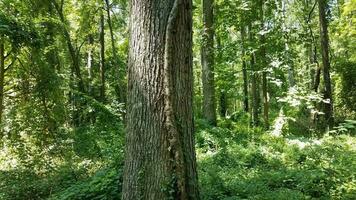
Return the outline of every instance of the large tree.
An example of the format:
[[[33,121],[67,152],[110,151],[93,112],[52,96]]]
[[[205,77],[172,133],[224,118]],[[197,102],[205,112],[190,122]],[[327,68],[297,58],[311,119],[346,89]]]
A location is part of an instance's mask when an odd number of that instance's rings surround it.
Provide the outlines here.
[[[192,0],[132,0],[131,4],[129,61],[128,66],[128,94],[126,151],[122,198],[126,200],[147,199],[153,200],[170,199],[199,199],[197,183],[195,151],[194,144],[192,104],[193,83],[192,60]]]

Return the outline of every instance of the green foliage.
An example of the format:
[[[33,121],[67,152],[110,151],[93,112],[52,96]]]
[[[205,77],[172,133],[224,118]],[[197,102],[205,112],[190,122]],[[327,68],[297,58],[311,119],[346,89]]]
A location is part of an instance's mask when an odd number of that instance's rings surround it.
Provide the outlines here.
[[[110,168],[108,169],[104,169],[99,171],[95,173],[95,175],[84,181],[78,182],[66,189],[58,193],[51,196],[48,200],[83,200],[87,199],[100,200],[118,200],[120,199],[122,176],[122,172],[114,168]]]
[[[198,158],[202,199],[267,199],[354,199],[356,190],[354,173],[356,169],[353,164],[356,160],[354,148],[356,140],[352,137],[343,135],[333,137],[327,136],[320,139],[285,138],[272,136],[246,127],[242,128],[240,124],[235,124],[235,128],[230,129],[220,128],[216,130],[203,129],[198,132]]]
[[[339,62],[336,66],[336,70],[337,70],[339,77],[340,75],[339,79],[337,91],[339,96],[338,108],[344,112],[350,112],[348,113],[339,113],[348,116],[352,117],[352,114],[356,113],[356,78],[355,80],[356,74],[356,62]]]

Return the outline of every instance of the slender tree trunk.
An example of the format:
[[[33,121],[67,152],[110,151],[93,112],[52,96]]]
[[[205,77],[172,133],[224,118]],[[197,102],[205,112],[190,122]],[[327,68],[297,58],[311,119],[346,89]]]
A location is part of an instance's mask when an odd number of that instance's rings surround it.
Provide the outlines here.
[[[89,46],[87,54],[87,64],[88,82],[88,94],[91,95],[92,95],[92,89],[93,71],[93,49],[94,39],[92,34],[91,33],[88,37],[88,42]]]
[[[254,126],[258,126],[260,122],[259,117],[259,104],[260,100],[259,99],[260,97],[258,87],[258,72],[255,65],[255,53],[252,53],[251,55],[251,59],[250,63],[251,71],[252,75],[250,76],[251,80],[251,84],[252,102],[252,125]],[[249,40],[252,41],[253,41],[253,34],[251,24],[249,26]]]
[[[3,36],[0,36],[0,126],[2,122],[2,118],[4,107],[4,85],[5,67],[5,59],[4,44],[1,37]],[[1,133],[0,135],[1,137]]]
[[[73,71],[76,77],[77,78],[79,91],[84,93],[85,92],[84,83],[81,75],[80,66],[78,58],[77,53],[72,43],[72,42],[69,31],[65,28],[63,28],[63,31],[64,35],[70,55],[72,63],[72,67],[71,71]],[[54,5],[55,10],[56,10],[61,22],[65,25],[67,21],[66,20],[63,13],[63,5],[58,5],[58,3],[54,0],[52,0],[52,4]]]
[[[110,10],[110,4],[109,0],[105,0],[107,16],[107,21],[109,28],[111,40],[111,43],[113,56],[115,60],[118,59],[116,51],[115,40],[113,30],[111,17]],[[116,61],[115,64],[117,63]]]
[[[247,114],[249,111],[249,106],[248,89],[248,77],[247,68],[247,64],[245,60],[245,28],[243,24],[241,27],[241,31],[242,49],[242,63],[243,81],[243,87],[244,101],[243,99],[244,105],[244,110]]]
[[[227,106],[228,101],[227,96],[227,91],[225,89],[221,88],[218,89],[220,89],[219,92],[219,113],[222,118],[226,117],[227,109],[228,104]],[[222,59],[221,42],[220,37],[216,37],[217,46],[218,52],[216,55],[216,57],[219,61],[220,60]]]
[[[210,124],[215,126],[217,122],[216,121],[216,111],[215,92],[214,69],[214,34],[213,19],[214,15],[213,10],[213,0],[203,0],[203,19],[204,29],[202,47],[201,51],[202,71],[203,95],[203,111],[204,117]]]
[[[122,198],[126,200],[135,200],[139,199],[152,200],[174,199],[179,200],[192,200],[199,199],[197,181],[194,141],[192,104],[193,86],[192,51],[192,0],[177,0],[173,1],[161,0],[131,0],[130,41],[128,71],[128,103],[126,145],[126,150]]]
[[[122,72],[124,69],[120,67],[119,62],[119,56],[117,55],[117,51],[115,43],[115,38],[112,23],[110,11],[111,10],[110,6],[110,2],[109,0],[105,0],[107,16],[107,21],[109,28],[111,40],[111,44],[112,52],[115,62],[113,63],[117,66],[118,70],[118,75],[117,73],[118,78],[117,85],[115,88],[116,94],[117,92],[119,102],[125,102],[126,100],[126,91],[123,87],[124,84],[122,80],[123,78],[119,76],[121,76]]]
[[[295,84],[294,69],[293,62],[291,58],[291,54],[289,48],[289,42],[287,29],[285,19],[286,21],[286,4],[287,4],[286,0],[282,0],[282,10],[283,24],[283,28],[284,42],[284,46],[285,52],[284,52],[286,63],[287,61],[288,69],[288,78],[289,86],[294,88]]]
[[[323,71],[324,85],[325,83],[325,90],[324,99],[328,100],[330,102],[325,103],[324,108],[325,118],[329,128],[333,128],[333,107],[332,90],[330,74],[329,48],[329,41],[327,23],[328,23],[326,17],[326,8],[327,4],[326,0],[318,0],[319,10],[320,32],[320,39],[322,55]]]
[[[101,83],[100,90],[100,96],[102,101],[105,101],[105,37],[104,16],[101,12],[100,19],[100,39],[99,37],[100,43],[100,79]]]
[[[220,107],[219,105],[220,109],[220,116],[225,118],[226,117],[227,109],[227,95],[225,90],[221,90],[220,93],[220,99],[219,97]]]
[[[268,67],[266,57],[266,46],[265,48],[266,42],[265,36],[266,35],[262,34],[260,36],[261,48],[260,46],[261,60],[261,64],[262,64],[261,68],[263,69],[262,78],[262,87],[263,101],[264,107],[263,105],[264,113],[263,111],[264,121],[264,125],[265,129],[269,129],[269,107],[268,92],[267,73],[266,68]],[[264,30],[264,0],[261,0],[260,10],[261,26],[261,30]]]

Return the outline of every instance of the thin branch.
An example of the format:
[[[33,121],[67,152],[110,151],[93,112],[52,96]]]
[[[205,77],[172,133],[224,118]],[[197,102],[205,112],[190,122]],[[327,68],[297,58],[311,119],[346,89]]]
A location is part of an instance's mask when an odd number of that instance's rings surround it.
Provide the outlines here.
[[[63,12],[64,0],[61,0],[60,11]]]
[[[79,48],[78,46],[76,52],[77,56],[78,56],[82,47],[85,43],[87,40],[86,38],[79,46]]]
[[[4,60],[5,60],[10,56],[13,51],[13,49],[12,49],[7,53],[8,54],[4,56]]]
[[[16,62],[17,58],[13,59],[12,61],[4,70],[5,73],[10,69],[12,65]]]
[[[315,2],[312,8],[309,13],[307,22],[309,25],[312,15],[312,14],[316,6],[317,2],[317,0],[315,0]]]

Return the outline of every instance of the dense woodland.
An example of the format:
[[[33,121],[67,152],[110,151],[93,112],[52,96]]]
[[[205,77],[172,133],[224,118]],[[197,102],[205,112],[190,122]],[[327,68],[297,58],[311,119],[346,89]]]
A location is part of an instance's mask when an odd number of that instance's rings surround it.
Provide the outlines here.
[[[346,200],[356,199],[356,0],[0,0],[0,200],[112,200],[116,199],[131,200],[235,200],[242,199],[269,200],[335,199]]]

